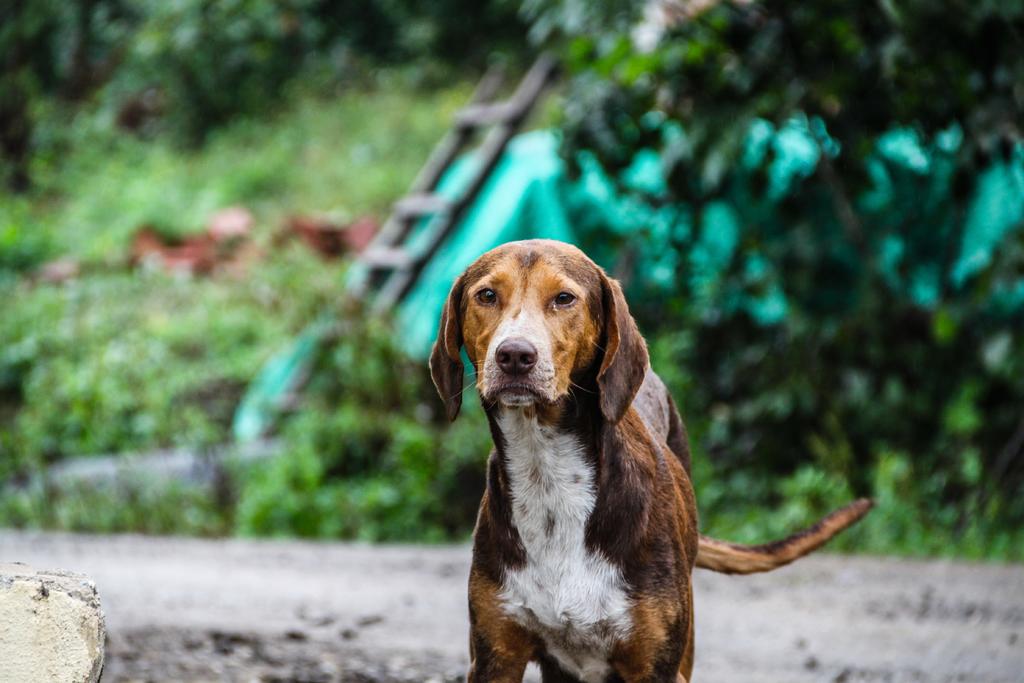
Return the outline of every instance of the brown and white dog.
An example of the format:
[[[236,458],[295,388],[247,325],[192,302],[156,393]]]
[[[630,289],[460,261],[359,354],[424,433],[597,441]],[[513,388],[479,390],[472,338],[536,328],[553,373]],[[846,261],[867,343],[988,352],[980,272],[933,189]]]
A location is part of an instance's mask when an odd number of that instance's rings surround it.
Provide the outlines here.
[[[430,360],[432,376],[452,421],[459,413],[463,391],[462,347],[475,368],[477,388],[488,417],[495,446],[489,460],[487,485],[477,519],[469,584],[471,683],[521,681],[528,662],[537,661],[545,683],[686,682],[692,672],[694,644],[691,574],[695,566],[728,573],[764,572],[804,556],[865,515],[872,503],[864,499],[836,511],[806,531],[765,546],[739,546],[699,535],[686,430],[664,384],[649,367],[648,352],[617,283],[573,245],[544,240],[508,243],[483,255],[455,281],[446,304]]]

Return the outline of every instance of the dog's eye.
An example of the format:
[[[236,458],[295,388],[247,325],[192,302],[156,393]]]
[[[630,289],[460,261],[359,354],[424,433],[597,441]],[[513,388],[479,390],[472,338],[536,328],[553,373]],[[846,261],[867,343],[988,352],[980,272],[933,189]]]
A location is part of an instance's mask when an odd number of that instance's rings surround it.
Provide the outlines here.
[[[492,289],[484,288],[476,293],[476,298],[479,303],[486,305],[495,304],[497,297],[496,293]]]
[[[561,292],[555,296],[554,303],[556,306],[563,307],[571,305],[576,300],[576,296],[569,292]]]

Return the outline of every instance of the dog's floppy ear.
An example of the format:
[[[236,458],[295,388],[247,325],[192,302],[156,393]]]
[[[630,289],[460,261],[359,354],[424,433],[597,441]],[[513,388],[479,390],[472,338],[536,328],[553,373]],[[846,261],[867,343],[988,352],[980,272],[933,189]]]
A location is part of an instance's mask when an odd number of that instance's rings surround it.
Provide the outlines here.
[[[633,401],[644,379],[649,362],[647,347],[628,308],[621,287],[617,281],[601,273],[604,326],[604,355],[597,375],[600,409],[605,419],[612,424],[620,421]]]
[[[461,305],[464,287],[461,275],[453,285],[441,315],[437,337],[432,349],[429,364],[433,381],[438,392],[446,407],[448,420],[453,421],[459,413],[462,401],[462,393],[464,368],[460,351],[463,343],[461,328]]]

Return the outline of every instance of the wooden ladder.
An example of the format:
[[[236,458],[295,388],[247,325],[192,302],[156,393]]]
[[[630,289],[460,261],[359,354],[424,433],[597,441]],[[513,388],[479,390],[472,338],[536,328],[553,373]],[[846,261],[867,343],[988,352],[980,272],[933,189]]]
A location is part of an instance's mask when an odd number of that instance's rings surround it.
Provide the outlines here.
[[[491,68],[478,85],[469,104],[457,114],[453,126],[435,148],[414,181],[407,195],[395,203],[392,213],[375,237],[358,258],[364,269],[349,281],[348,291],[361,299],[376,291],[371,310],[379,312],[392,308],[410,291],[422,271],[477,197],[510,141],[534,108],[545,88],[554,78],[557,68],[555,59],[541,53],[507,101],[493,101],[504,80],[504,68]],[[438,185],[445,173],[473,139],[477,131],[490,129],[481,145],[475,171],[458,197],[450,199],[437,194]],[[423,219],[428,219],[423,246],[413,251],[405,243],[415,225]]]

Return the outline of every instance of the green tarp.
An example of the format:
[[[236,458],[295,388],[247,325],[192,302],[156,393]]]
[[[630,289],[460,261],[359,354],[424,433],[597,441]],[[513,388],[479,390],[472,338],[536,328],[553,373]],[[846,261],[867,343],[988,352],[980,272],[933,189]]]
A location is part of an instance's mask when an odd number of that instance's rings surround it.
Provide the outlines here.
[[[594,162],[583,159],[581,177],[571,180],[558,153],[558,139],[552,131],[534,131],[515,138],[475,204],[432,261],[397,312],[398,329],[410,352],[425,358],[436,333],[437,320],[452,281],[480,254],[507,241],[541,237],[577,243],[606,268],[613,268],[626,243],[636,253],[631,285],[648,293],[674,288],[679,258],[689,260],[687,271],[698,280],[698,289],[709,288],[731,260],[747,222],[777,223],[776,230],[787,230],[776,208],[798,181],[815,171],[820,151],[805,120],[796,119],[778,131],[765,121],[752,128],[742,164],[756,169],[771,150],[766,191],[756,198],[739,184],[730,198],[708,204],[697,227],[687,207],[668,204],[655,209],[631,192],[619,192]],[[938,262],[945,250],[943,239],[957,216],[948,204],[953,158],[959,139],[953,131],[940,138],[937,152],[927,153],[913,132],[899,130],[882,137],[869,170],[874,185],[859,207],[868,220],[887,222],[901,236],[886,241],[881,258],[893,281],[925,307],[935,303],[941,288]],[[993,165],[979,178],[978,189],[967,213],[963,242],[952,275],[956,287],[987,264],[1001,239],[1024,220],[1024,153],[1019,149],[1010,161]],[[625,175],[626,186],[649,197],[665,193],[659,158],[654,152],[641,152]],[[787,314],[787,302],[780,286],[769,287],[759,298],[735,302],[762,324],[775,323]],[[458,162],[444,179],[440,192],[456,196],[476,162],[472,155]],[[684,254],[670,247],[674,239],[688,235],[697,230],[692,251]],[[822,207],[822,229],[838,229],[830,224],[832,207]],[[752,271],[771,267],[756,256],[745,266]],[[1017,302],[1024,302],[1023,284]]]

